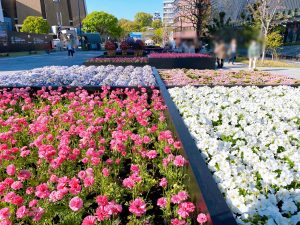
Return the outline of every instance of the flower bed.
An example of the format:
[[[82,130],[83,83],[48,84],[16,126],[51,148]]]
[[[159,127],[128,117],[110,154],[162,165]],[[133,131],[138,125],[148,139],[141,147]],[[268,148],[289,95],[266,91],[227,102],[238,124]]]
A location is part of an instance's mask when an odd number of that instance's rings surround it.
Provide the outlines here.
[[[161,59],[170,58],[211,58],[211,56],[206,54],[184,53],[152,53],[147,56],[150,58],[157,58]]]
[[[256,87],[236,87],[232,88],[218,87],[212,88],[206,87],[198,88],[192,87],[174,88],[169,91],[197,145],[206,161],[220,189],[224,194],[226,200],[236,217],[239,224],[290,224],[297,225],[300,220],[300,188],[299,184],[300,162],[300,155],[299,151],[300,145],[300,88],[285,87],[281,86],[260,89]]]
[[[215,58],[212,57],[208,55],[202,54],[198,54],[178,53],[153,53],[148,55],[149,61],[149,65],[158,69],[171,69],[176,68],[195,69],[215,69]]]
[[[283,85],[300,84],[300,81],[295,79],[284,77],[286,76],[273,75],[269,73],[263,72],[254,72],[242,71],[238,72],[228,71],[222,71],[200,70],[192,70],[175,69],[171,70],[161,70],[160,74],[167,86],[173,86],[198,85]]]
[[[118,65],[122,66],[131,65],[144,66],[148,64],[148,58],[146,57],[97,57],[99,58],[95,58],[89,59],[86,63],[85,61],[85,65]]]
[[[104,87],[102,93],[89,94],[82,89],[75,92],[48,91],[44,88],[31,96],[28,89],[17,89],[0,91],[0,158],[1,162],[0,195],[1,199],[0,210],[0,224],[72,224],[76,225],[111,224],[163,224],[182,225],[195,223],[204,224],[207,219],[205,214],[196,214],[196,206],[191,201],[187,192],[189,182],[186,173],[187,161],[180,154],[181,144],[173,138],[172,133],[168,130],[164,115],[165,107],[157,90],[152,90],[152,94],[148,95],[145,88],[138,91],[127,89],[110,91]]]
[[[126,66],[128,67],[102,66],[97,67],[93,66],[88,67],[84,66],[74,66],[70,67],[60,66],[53,66],[51,67],[46,67],[25,71],[16,72],[16,73],[8,75],[0,75],[0,86],[65,86],[97,86],[101,85],[118,86],[151,86],[156,85],[155,79],[152,72],[152,68],[150,66],[140,67]]]

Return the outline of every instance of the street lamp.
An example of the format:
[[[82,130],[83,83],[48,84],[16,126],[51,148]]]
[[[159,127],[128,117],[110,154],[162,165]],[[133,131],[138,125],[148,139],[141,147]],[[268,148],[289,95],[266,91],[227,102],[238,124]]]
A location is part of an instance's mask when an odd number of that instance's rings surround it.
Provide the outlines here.
[[[80,2],[80,0],[78,0],[78,12],[79,20],[80,34],[80,41],[81,49],[83,49],[82,34],[82,30],[81,17]]]

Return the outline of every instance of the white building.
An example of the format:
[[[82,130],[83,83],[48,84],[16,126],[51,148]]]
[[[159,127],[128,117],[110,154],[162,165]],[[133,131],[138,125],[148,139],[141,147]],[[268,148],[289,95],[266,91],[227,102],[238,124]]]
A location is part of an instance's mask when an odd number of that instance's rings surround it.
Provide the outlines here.
[[[0,1],[0,22],[4,22],[3,10],[1,2],[1,0]]]
[[[165,27],[172,27],[172,26],[174,22],[174,12],[175,8],[174,4],[175,0],[164,0],[163,5],[163,23]]]

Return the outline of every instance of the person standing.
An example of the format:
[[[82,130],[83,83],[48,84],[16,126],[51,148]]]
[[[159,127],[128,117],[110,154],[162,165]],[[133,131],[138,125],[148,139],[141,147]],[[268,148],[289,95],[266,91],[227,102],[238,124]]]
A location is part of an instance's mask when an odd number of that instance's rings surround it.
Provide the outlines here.
[[[214,53],[216,54],[217,60],[217,64],[218,68],[223,68],[224,64],[224,60],[226,57],[226,47],[224,41],[221,41],[216,43]]]
[[[229,52],[230,58],[229,56],[229,61],[228,63],[232,62],[232,64],[234,64],[236,60],[237,50],[237,43],[236,39],[232,39],[231,44],[230,42]]]
[[[71,55],[73,58],[74,53],[73,46],[71,41],[68,41],[67,46],[68,54],[69,58]]]
[[[259,45],[256,41],[252,41],[250,45],[248,50],[249,64],[249,70],[252,71],[256,70],[256,63],[260,56],[260,47]]]

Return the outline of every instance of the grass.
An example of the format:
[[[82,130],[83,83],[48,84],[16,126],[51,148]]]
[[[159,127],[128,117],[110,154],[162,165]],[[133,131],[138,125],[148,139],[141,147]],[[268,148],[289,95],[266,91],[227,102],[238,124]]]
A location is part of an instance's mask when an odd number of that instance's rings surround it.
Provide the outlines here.
[[[257,63],[257,67],[273,67],[290,68],[300,68],[300,65],[296,65],[282,61],[274,60],[264,60],[263,62],[260,60],[258,60]],[[237,62],[242,62],[240,63],[248,64],[249,62],[248,58],[246,57],[238,57],[237,60]]]

